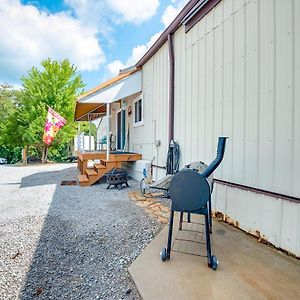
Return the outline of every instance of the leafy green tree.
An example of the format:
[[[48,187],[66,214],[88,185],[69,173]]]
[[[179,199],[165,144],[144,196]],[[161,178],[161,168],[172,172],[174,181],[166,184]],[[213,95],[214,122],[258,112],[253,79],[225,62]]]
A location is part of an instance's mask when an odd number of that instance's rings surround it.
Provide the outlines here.
[[[80,75],[76,72],[76,68],[66,59],[62,61],[48,59],[41,61],[41,70],[34,66],[28,73],[28,75],[22,78],[23,88],[22,97],[18,108],[16,121],[17,123],[18,131],[21,135],[22,144],[34,147],[42,157],[43,162],[47,161],[48,146],[42,140],[44,126],[48,108],[50,106],[67,120],[67,124],[59,131],[50,147],[58,147],[58,145],[65,144],[72,140],[76,133],[77,127],[74,121],[74,113],[76,101],[76,96],[82,92],[84,85]]]
[[[2,83],[1,85],[0,83],[0,126],[4,123],[8,116],[15,111],[16,93],[17,92],[13,90],[13,87],[6,83]]]
[[[10,162],[15,162],[19,160],[21,156],[21,149],[15,146],[18,144],[18,139],[15,132],[15,125],[11,124],[13,117],[17,111],[17,107],[20,95],[20,91],[13,90],[13,87],[3,82],[0,86],[0,157],[6,158]]]

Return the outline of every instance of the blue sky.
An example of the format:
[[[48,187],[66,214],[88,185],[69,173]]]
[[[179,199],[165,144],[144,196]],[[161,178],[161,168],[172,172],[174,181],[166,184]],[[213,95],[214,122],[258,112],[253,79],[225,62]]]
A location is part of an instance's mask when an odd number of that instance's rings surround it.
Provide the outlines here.
[[[0,82],[7,82],[18,87],[21,83],[19,79],[33,66],[38,66],[41,60],[49,57],[57,59],[67,58],[76,65],[83,78],[87,89],[94,87],[106,79],[115,75],[119,69],[136,63],[159,36],[166,27],[187,2],[187,0],[60,0],[56,1],[46,0],[0,0],[0,25],[3,30],[0,51]]]

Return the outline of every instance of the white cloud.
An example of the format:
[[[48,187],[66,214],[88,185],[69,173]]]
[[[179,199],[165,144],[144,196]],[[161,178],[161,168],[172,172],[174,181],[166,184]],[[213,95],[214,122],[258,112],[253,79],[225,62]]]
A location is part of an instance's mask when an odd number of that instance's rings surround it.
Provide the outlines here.
[[[75,16],[77,20],[81,23],[82,26],[92,28],[102,35],[109,39],[110,33],[112,32],[112,28],[108,21],[108,16],[112,15],[108,11],[107,4],[105,0],[64,0],[64,1]]]
[[[116,12],[121,15],[125,22],[131,22],[138,24],[150,19],[151,17],[155,15],[159,5],[159,0],[122,0],[124,1],[116,0],[108,0],[108,5]]]
[[[81,23],[68,14],[64,13],[51,14],[38,10],[34,5],[24,5],[20,4],[19,0],[0,0],[1,39],[0,56],[0,80],[11,81],[15,81],[34,65],[39,65],[41,60],[50,57],[54,59],[62,59],[67,58],[82,71],[97,70],[105,61],[105,57],[96,37],[97,30],[91,26],[82,27]]]
[[[135,65],[155,42],[158,39],[162,32],[158,32],[151,37],[148,43],[140,45],[137,46],[133,48],[130,56],[124,64],[120,60],[116,60],[109,64],[106,67],[112,76],[114,76],[118,74],[120,69]]]
[[[186,4],[189,1],[187,0],[182,0],[176,1],[176,0],[171,2],[174,4],[167,6],[167,7],[164,12],[161,19],[161,22],[164,24],[165,28],[168,27],[175,18]]]
[[[138,62],[151,46],[152,46],[162,33],[162,30],[151,37],[148,43],[144,44],[138,45],[132,49],[130,57],[128,58],[126,62],[121,62],[120,60],[116,60],[110,63],[106,67],[109,72],[112,77],[118,74],[120,69],[122,69],[134,65]],[[187,3],[190,0],[171,0],[172,4],[167,6],[162,15],[161,21],[165,28],[168,27],[182,9]],[[112,2],[120,4],[124,2],[116,0],[111,0]],[[141,2],[146,2],[145,0]],[[131,7],[133,6],[128,6]]]
[[[155,15],[160,3],[159,0],[89,0],[64,0],[67,5],[72,9],[79,20],[85,24],[94,24],[102,34],[106,34],[107,30],[111,31],[112,29],[110,23],[118,24],[124,22],[128,22],[138,24],[148,20]]]
[[[114,76],[118,74],[120,70],[125,68],[126,67],[120,60],[116,60],[111,63],[110,63],[106,66],[107,70],[111,73],[110,74]]]

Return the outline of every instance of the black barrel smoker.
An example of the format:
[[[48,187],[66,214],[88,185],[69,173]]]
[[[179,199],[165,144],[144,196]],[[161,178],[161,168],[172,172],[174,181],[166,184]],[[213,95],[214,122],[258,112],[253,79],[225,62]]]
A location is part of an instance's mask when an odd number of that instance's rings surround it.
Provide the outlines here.
[[[188,217],[191,214],[200,214],[205,216],[205,231],[208,266],[214,270],[217,270],[218,262],[217,257],[211,254],[210,234],[211,230],[211,188],[207,178],[212,174],[222,161],[224,154],[226,141],[226,137],[219,137],[216,157],[203,172],[199,172],[198,170],[190,168],[185,168],[174,175],[170,183],[169,192],[171,200],[171,206],[167,247],[162,249],[161,256],[162,261],[169,260],[171,251],[174,212],[180,212],[180,222],[179,229],[181,229],[182,223],[182,217],[184,212],[188,213]]]

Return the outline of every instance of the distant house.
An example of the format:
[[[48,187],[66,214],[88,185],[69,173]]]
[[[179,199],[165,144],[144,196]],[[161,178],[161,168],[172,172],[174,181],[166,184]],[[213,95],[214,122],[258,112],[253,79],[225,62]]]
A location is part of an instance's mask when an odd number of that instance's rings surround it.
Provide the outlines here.
[[[137,64],[135,69],[127,71],[126,76],[118,75],[110,85],[104,85],[99,93],[112,91],[117,84],[124,83],[117,97],[114,93],[110,107],[111,130],[116,138],[114,148],[140,152],[145,160],[150,160],[154,157],[154,174],[159,178],[164,177],[168,143],[173,139],[179,143],[181,155],[180,168],[193,161],[209,162],[214,158],[218,136],[229,136],[224,161],[215,174],[214,210],[221,213],[223,217],[242,229],[294,254],[300,257],[300,76],[300,1],[214,0],[191,0]],[[84,96],[78,103],[86,101]]]

